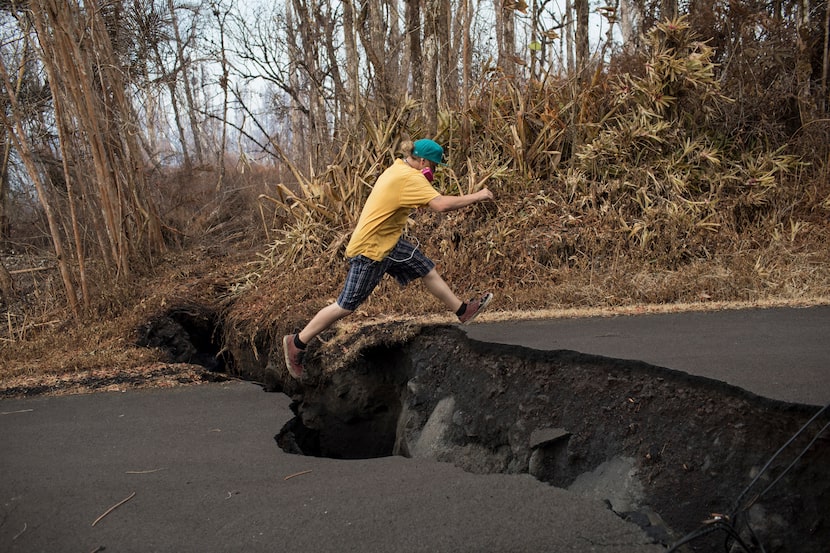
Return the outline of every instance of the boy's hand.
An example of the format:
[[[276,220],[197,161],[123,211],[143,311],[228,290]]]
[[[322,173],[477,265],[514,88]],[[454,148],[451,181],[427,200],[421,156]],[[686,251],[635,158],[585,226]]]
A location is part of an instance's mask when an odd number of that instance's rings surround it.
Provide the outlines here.
[[[489,200],[493,200],[494,196],[493,193],[486,187],[478,191],[479,201]]]

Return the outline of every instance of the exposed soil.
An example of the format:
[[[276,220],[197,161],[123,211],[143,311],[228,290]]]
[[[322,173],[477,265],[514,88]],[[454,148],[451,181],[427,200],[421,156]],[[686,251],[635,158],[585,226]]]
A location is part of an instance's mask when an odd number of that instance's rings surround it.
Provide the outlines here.
[[[293,453],[340,458],[363,458],[390,455],[420,456],[448,462],[476,473],[529,473],[541,480],[604,500],[610,509],[641,526],[658,542],[669,545],[703,526],[705,534],[684,545],[681,551],[711,551],[722,546],[732,528],[739,532],[745,547],[732,550],[817,552],[830,543],[830,485],[825,467],[830,466],[830,436],[820,436],[791,468],[787,468],[810,443],[830,417],[824,412],[765,469],[765,465],[819,409],[769,400],[721,383],[654,366],[563,351],[543,352],[512,346],[475,343],[456,327],[436,325],[402,332],[393,325],[368,329],[351,338],[359,350],[346,353],[333,341],[309,355],[305,378],[300,384],[286,376],[278,350],[267,368],[273,389],[291,395],[296,416],[276,437],[281,447]]]
[[[104,391],[121,391],[140,388],[166,388],[227,380],[227,376],[207,369],[202,365],[190,363],[175,363],[160,362],[133,368],[114,371],[107,369],[84,370],[60,375],[40,375],[36,377],[15,379],[11,384],[0,387],[0,399],[28,397],[43,395],[57,396]]]

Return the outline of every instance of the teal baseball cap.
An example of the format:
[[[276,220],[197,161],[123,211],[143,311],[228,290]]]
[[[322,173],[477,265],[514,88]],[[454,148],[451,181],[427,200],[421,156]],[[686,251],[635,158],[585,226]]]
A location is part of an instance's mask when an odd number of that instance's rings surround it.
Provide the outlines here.
[[[429,139],[420,139],[414,142],[413,155],[420,158],[426,159],[440,165],[446,165],[443,161],[444,152],[442,147],[434,141]]]

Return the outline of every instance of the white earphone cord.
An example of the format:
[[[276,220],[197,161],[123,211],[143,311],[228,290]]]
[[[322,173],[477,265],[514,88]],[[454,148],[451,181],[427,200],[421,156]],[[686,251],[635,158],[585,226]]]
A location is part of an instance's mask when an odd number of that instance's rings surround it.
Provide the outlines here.
[[[398,259],[388,256],[391,261],[400,263],[409,261],[413,258],[415,253],[419,249],[420,243],[418,239],[414,237],[415,244],[411,253],[407,258],[403,259]]]

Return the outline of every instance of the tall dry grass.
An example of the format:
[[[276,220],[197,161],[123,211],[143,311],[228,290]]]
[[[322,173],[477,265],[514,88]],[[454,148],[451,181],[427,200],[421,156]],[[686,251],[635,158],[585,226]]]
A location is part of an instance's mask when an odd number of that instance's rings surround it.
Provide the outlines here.
[[[407,229],[462,298],[486,289],[496,292],[495,314],[590,308],[621,308],[646,304],[721,305],[725,302],[801,302],[830,298],[830,123],[818,119],[788,134],[758,111],[768,105],[745,95],[733,99],[721,86],[723,71],[684,19],[655,26],[640,57],[595,73],[588,84],[555,75],[522,84],[495,71],[483,77],[466,108],[441,111],[437,137],[449,152],[449,166],[438,171],[435,186],[445,194],[468,193],[488,185],[497,201],[441,215],[424,209],[414,213]],[[289,164],[275,168],[241,165],[220,196],[214,194],[215,176],[158,175],[159,204],[166,221],[167,240],[182,248],[138,276],[138,284],[106,293],[97,312],[103,317],[122,317],[122,323],[88,327],[96,337],[59,327],[47,302],[37,311],[46,328],[15,318],[7,335],[0,329],[0,344],[6,369],[16,373],[73,370],[92,364],[129,365],[128,331],[144,317],[177,301],[204,301],[223,309],[229,340],[246,344],[254,357],[266,356],[274,337],[303,325],[317,310],[336,298],[345,275],[344,247],[376,177],[399,155],[402,141],[422,136],[421,109],[406,99],[391,118],[377,116],[368,101],[356,127],[340,131],[338,153],[324,172],[310,176]],[[388,278],[352,320],[388,315],[443,314],[442,306],[417,284],[403,291]],[[747,132],[735,125],[761,119],[774,133]],[[38,365],[58,345],[65,361]],[[109,352],[110,357],[93,359],[71,348]]]
[[[486,185],[495,192],[496,202],[446,214],[418,211],[406,231],[416,237],[460,296],[490,288],[498,294],[497,309],[518,311],[562,307],[593,307],[656,303],[747,301],[827,297],[830,285],[827,166],[804,152],[806,128],[796,142],[745,141],[731,128],[735,101],[721,88],[712,49],[697,37],[685,18],[656,25],[649,34],[637,72],[597,73],[591,86],[580,88],[575,81],[553,77],[520,85],[495,71],[482,81],[466,111],[442,112],[438,140],[449,148],[450,166],[439,171],[435,184],[445,194],[467,193]],[[256,270],[241,281],[228,315],[252,336],[267,330],[277,333],[301,326],[315,311],[336,297],[345,272],[344,245],[374,179],[394,158],[401,137],[418,135],[416,105],[404,104],[392,121],[372,121],[353,133],[344,151],[361,153],[336,159],[329,171],[306,182],[281,185],[264,202],[283,216],[284,226],[275,230]],[[360,310],[364,314],[441,312],[441,306],[422,291],[402,291],[388,282]],[[826,132],[826,123],[816,125],[812,132]]]

